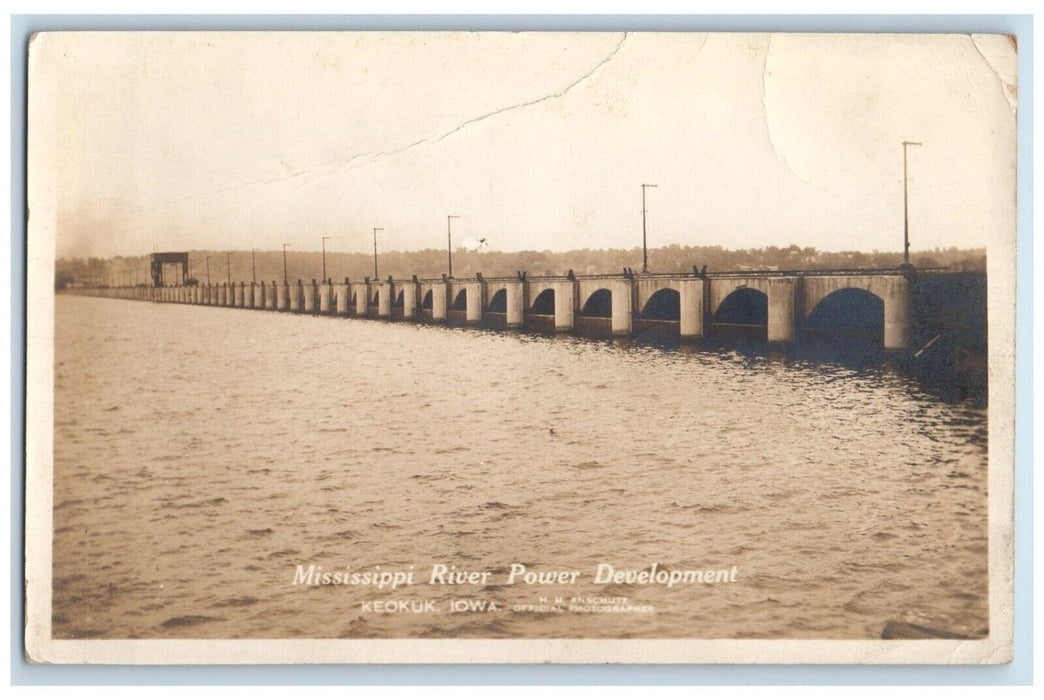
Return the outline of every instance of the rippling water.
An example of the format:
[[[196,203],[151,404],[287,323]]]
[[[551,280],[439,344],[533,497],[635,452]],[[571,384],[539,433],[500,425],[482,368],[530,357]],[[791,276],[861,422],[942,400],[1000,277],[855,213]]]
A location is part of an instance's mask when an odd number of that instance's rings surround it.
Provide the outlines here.
[[[860,370],[768,357],[555,338],[217,308],[60,296],[56,303],[56,344],[53,610],[54,637],[152,638],[445,636],[506,637],[879,638],[885,621],[898,619],[962,634],[983,635],[987,624],[986,415],[973,407],[944,404],[886,368]],[[292,586],[296,566],[314,564],[330,571],[415,570],[420,580],[438,563],[495,573],[488,585],[410,586],[393,591],[351,586]],[[621,568],[737,569],[736,583],[673,586],[591,583],[600,562]],[[544,597],[621,597],[654,613],[570,613],[519,609]],[[581,570],[577,586],[505,586],[503,576],[514,562],[535,570]],[[432,601],[439,612],[393,613],[363,611],[362,601]],[[448,612],[454,598],[493,601],[498,612]]]

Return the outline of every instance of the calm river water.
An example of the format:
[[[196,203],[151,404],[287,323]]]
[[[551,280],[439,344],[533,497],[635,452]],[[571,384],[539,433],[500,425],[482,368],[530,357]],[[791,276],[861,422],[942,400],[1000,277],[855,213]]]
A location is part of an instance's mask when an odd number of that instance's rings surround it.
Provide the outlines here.
[[[902,620],[962,634],[982,635],[987,622],[986,412],[940,401],[887,368],[864,370],[724,351],[714,352],[227,309],[62,296],[56,300],[56,342],[53,615],[55,638],[396,637],[545,637],[878,638],[887,620]],[[622,570],[727,570],[734,581],[674,585],[595,582],[600,563]],[[392,589],[358,585],[294,585],[298,565],[330,572],[414,572],[414,584]],[[515,563],[529,571],[579,571],[575,584],[506,584]],[[439,564],[491,575],[480,583],[429,584],[431,568]],[[453,612],[461,606],[495,605],[496,611]]]

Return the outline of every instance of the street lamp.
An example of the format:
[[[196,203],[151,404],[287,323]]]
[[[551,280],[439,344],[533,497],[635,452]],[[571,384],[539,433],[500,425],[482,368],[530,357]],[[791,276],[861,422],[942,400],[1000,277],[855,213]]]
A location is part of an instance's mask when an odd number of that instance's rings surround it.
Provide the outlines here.
[[[451,226],[452,219],[461,218],[457,215],[447,215],[447,230],[448,246],[447,250],[448,254],[448,277],[453,278],[452,269],[452,249]]]
[[[647,247],[646,220],[646,188],[655,188],[658,186],[654,184],[642,184],[642,198],[643,238],[643,261],[642,272],[644,273],[648,272]]]
[[[374,227],[373,230],[373,238],[374,260],[374,280],[378,279],[377,254],[377,237],[376,235],[378,231],[382,231],[385,229]]]
[[[284,285],[288,284],[287,270],[287,266],[286,249],[289,243],[283,243],[283,257],[284,279]]]
[[[210,268],[209,263],[211,259],[212,256],[206,256],[206,260],[207,282],[208,287],[210,284]]]
[[[251,252],[252,276],[252,282],[256,284],[256,268],[255,257],[256,249],[252,249]]]
[[[322,279],[325,284],[327,277],[326,268],[325,245],[325,241],[330,239],[331,237],[325,235],[322,239],[322,268],[323,274]]]
[[[924,144],[919,142],[903,141],[904,173],[904,265],[909,265],[909,249],[910,245],[909,240],[908,203],[908,188],[907,165],[907,150],[908,146],[919,146]]]
[[[229,286],[231,286],[230,267],[230,261],[231,253],[227,253],[227,281]]]

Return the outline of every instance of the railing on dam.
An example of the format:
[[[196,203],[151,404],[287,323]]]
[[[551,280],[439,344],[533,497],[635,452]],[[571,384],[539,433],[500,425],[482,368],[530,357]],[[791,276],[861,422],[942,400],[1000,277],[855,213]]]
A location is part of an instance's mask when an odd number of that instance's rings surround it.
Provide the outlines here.
[[[693,273],[636,273],[628,269],[616,274],[530,276],[521,270],[515,276],[454,278],[410,278],[271,281],[168,287],[151,286],[83,288],[68,291],[81,294],[168,303],[231,307],[293,313],[562,332],[601,332],[622,337],[657,329],[690,340],[742,328],[770,343],[789,344],[831,322],[874,335],[886,350],[906,350],[912,343],[911,283],[922,272],[944,273],[940,270],[888,269],[699,272],[694,268]]]

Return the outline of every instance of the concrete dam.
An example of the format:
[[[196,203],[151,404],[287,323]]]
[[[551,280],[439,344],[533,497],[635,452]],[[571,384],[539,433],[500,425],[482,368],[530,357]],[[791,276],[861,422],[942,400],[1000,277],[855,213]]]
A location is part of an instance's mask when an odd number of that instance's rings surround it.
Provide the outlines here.
[[[916,350],[914,283],[919,275],[949,276],[944,273],[904,268],[885,270],[845,270],[661,273],[638,273],[625,269],[621,274],[544,276],[484,277],[425,279],[413,278],[271,281],[164,286],[161,279],[151,285],[81,288],[74,293],[126,299],[345,317],[624,337],[652,329],[687,340],[711,337],[740,328],[771,344],[788,345],[819,329],[838,326],[872,334],[874,343],[888,351]]]

